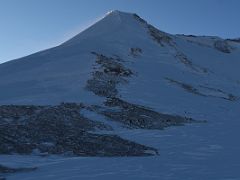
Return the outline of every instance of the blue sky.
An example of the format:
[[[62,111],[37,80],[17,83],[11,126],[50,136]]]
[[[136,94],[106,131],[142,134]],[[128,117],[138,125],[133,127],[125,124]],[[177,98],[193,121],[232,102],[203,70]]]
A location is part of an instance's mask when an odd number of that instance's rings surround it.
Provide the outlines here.
[[[240,37],[240,13],[239,9],[240,5],[240,0],[0,0],[0,63],[45,49],[58,45],[75,35],[96,21],[106,13],[111,10],[118,10],[130,12],[135,12],[152,24],[162,30],[170,33],[177,34],[214,35],[226,38]]]

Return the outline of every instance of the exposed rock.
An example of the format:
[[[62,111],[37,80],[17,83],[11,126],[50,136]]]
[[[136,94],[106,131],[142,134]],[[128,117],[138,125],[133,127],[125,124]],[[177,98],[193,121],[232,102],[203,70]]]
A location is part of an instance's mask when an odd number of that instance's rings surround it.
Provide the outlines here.
[[[200,85],[201,86],[195,87],[189,84],[175,80],[168,78],[164,78],[167,80],[171,83],[175,84],[190,93],[205,97],[211,97],[224,99],[230,101],[237,101],[239,98],[236,96],[230,93],[225,92],[219,89]],[[206,91],[206,90],[210,92],[208,94]],[[217,95],[213,95],[214,92]]]
[[[16,169],[10,168],[0,165],[0,173],[13,173],[17,171]]]
[[[80,109],[84,107],[82,104],[70,103],[63,103],[57,106],[12,106],[14,105],[6,106],[0,106],[0,125],[5,124],[24,125],[27,123],[30,125],[34,126],[36,122],[37,123],[40,123],[36,125],[47,126],[42,128],[47,128],[49,122],[55,122],[63,124],[68,126],[72,126],[76,127],[76,126],[80,129],[87,130],[102,129],[106,129],[110,128],[101,123],[87,119],[80,114]]]
[[[227,41],[232,41],[233,42],[240,43],[240,38],[236,38],[234,39],[227,39]]]
[[[136,57],[142,54],[142,49],[140,48],[130,48],[130,54],[134,57]]]
[[[10,173],[23,172],[32,171],[38,169],[36,168],[11,168],[4,166],[0,165],[0,173]]]
[[[99,106],[94,106],[95,110],[100,113],[112,120],[120,122],[129,127],[133,128],[156,129],[163,129],[163,128],[175,125],[182,125],[185,123],[193,122],[192,118],[185,118],[178,116],[162,114],[154,111],[148,108],[133,104],[129,103],[118,98],[118,92],[116,86],[120,83],[127,82],[126,78],[133,74],[131,70],[124,67],[119,60],[99,54],[92,53],[98,57],[96,63],[101,66],[98,70],[93,73],[92,79],[88,80],[87,85],[87,89],[93,92],[97,95],[102,96],[108,98],[105,104],[108,108],[104,108]],[[142,52],[141,49],[136,48],[132,48],[130,52]],[[118,107],[121,109],[118,111],[112,111],[111,107]],[[118,71],[115,70],[117,66]],[[105,110],[98,110],[103,108]]]
[[[195,35],[191,35],[179,34],[186,37],[190,37],[194,38],[198,37]],[[177,35],[179,35],[178,33]]]
[[[191,93],[196,94],[201,96],[205,96],[205,95],[199,92],[198,89],[194,88],[192,85],[185,83],[175,80],[168,78],[164,78],[170,82],[175,84],[179,86],[185,90]]]
[[[134,18],[144,25],[147,29],[148,29],[149,33],[153,39],[154,40],[162,46],[164,46],[164,44],[166,44],[170,45],[171,43],[172,38],[166,33],[159,30],[153,26],[147,23],[147,21],[146,21],[136,14],[133,14]]]
[[[208,91],[213,92],[223,95],[222,96],[218,95],[220,96],[208,95],[206,93],[206,96],[211,97],[216,97],[231,101],[236,101],[240,98],[236,96],[231,93],[226,92],[220,89],[209,87],[200,85],[199,88],[200,89],[202,88],[206,90],[210,90]]]
[[[178,47],[172,46],[176,52],[175,57],[183,64],[187,67],[188,67],[195,71],[196,72],[207,73],[210,71],[207,68],[201,67],[193,63],[184,53],[179,51],[177,48]]]
[[[6,180],[6,179],[5,177],[1,177],[1,174],[8,174],[20,172],[27,172],[36,170],[38,168],[33,167],[35,168],[12,168],[0,165],[0,180]]]
[[[30,116],[39,110],[40,110],[44,107],[38,106],[17,106],[11,105],[7,105],[5,106],[1,106],[0,111],[0,117],[1,119],[6,118],[11,118],[13,120],[19,120],[20,117],[29,116]],[[1,121],[0,123],[2,123]]]
[[[220,41],[217,41],[214,43],[214,47],[218,50],[224,53],[231,53],[231,49],[233,49],[231,47],[226,40],[218,40]]]
[[[130,103],[125,101],[118,98],[108,98],[106,102],[105,103],[106,107],[110,107],[100,112],[111,120],[117,121],[122,123],[128,127],[131,128],[153,129],[163,129],[167,127],[172,126],[184,125],[184,123],[186,123],[197,122],[191,118],[165,114],[159,113],[146,107]],[[118,107],[118,110],[112,110],[113,107]]]
[[[176,55],[176,59],[177,57],[181,62],[187,66],[191,66],[189,67],[194,68],[193,65],[193,64],[183,53],[179,53],[179,51]]]
[[[147,22],[139,16],[138,15],[134,13],[133,15],[135,19],[142,23],[143,24],[147,24]]]
[[[32,111],[29,111],[29,107],[25,106],[11,106],[0,106],[0,116],[5,118],[0,118],[0,122],[4,121],[5,122],[0,124],[0,154],[10,154],[14,153],[23,154],[36,154],[40,155],[55,154],[61,154],[83,156],[136,156],[153,155],[157,153],[155,149],[126,140],[114,135],[95,134],[87,131],[93,131],[97,128],[98,129],[110,130],[112,128],[104,124],[91,120],[84,117],[80,114],[80,110],[84,105],[72,103],[68,104],[64,103],[58,106],[44,106],[38,107],[31,106]],[[154,154],[149,153],[150,151],[155,152]]]
[[[170,43],[172,39],[170,36],[163,32],[158,30],[158,29],[153,26],[149,24],[148,23],[148,27],[147,25],[150,34],[156,42],[158,42],[161,46],[165,46],[163,45],[166,44],[170,45]]]
[[[133,14],[134,18],[140,22],[141,24],[147,28],[150,35],[154,41],[155,41],[162,46],[162,47],[167,46],[173,49],[173,56],[177,58],[182,63],[187,67],[190,68],[196,72],[204,73],[208,73],[209,71],[208,69],[192,63],[191,59],[188,58],[183,52],[179,50],[173,38],[168,34],[164,32],[159,30],[153,26],[149,24],[144,20],[136,14]],[[191,37],[195,37],[197,36],[189,35],[185,35],[184,36]]]
[[[125,78],[130,76],[133,74],[131,70],[124,67],[124,66],[120,61],[120,60],[115,58],[104,56],[104,55],[93,52],[93,53],[97,58],[96,62],[99,66],[100,65],[99,69],[93,72],[92,77],[92,78],[87,81],[86,89],[95,93],[96,95],[106,97],[113,97],[117,96],[118,92],[116,86],[121,83],[127,83],[127,81]]]
[[[110,57],[105,56],[101,54],[94,53],[97,57],[96,63],[100,65],[104,72],[108,74],[120,76],[129,76],[133,74],[131,70],[124,67],[124,65],[117,59]]]
[[[118,89],[117,91],[116,86],[120,81],[121,83],[121,79],[118,79],[120,78],[114,76],[108,75],[106,73],[98,71],[94,71],[96,72],[93,72],[92,79],[89,79],[86,86],[87,90],[94,92],[96,95],[106,97],[113,97],[117,95],[118,93]]]

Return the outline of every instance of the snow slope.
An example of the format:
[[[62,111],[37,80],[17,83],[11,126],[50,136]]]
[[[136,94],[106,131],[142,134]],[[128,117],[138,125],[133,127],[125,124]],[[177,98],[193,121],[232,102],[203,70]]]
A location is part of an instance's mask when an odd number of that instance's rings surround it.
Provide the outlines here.
[[[57,47],[15,60],[0,65],[0,104],[57,104],[61,102],[83,102],[89,104],[101,104],[105,98],[97,95],[85,88],[96,67],[96,56],[90,52],[95,52],[107,56],[121,59],[122,64],[133,72],[132,76],[127,78],[128,83],[117,85],[118,96],[129,102],[145,106],[159,112],[187,116],[197,119],[206,120],[207,124],[193,124],[182,127],[170,128],[164,131],[140,130],[129,130],[116,127],[113,133],[134,141],[158,148],[161,156],[138,158],[78,158],[54,157],[44,158],[28,156],[0,156],[0,163],[12,166],[36,166],[40,168],[34,172],[11,175],[9,179],[123,179],[157,179],[222,180],[240,180],[239,170],[240,166],[240,144],[237,139],[240,135],[240,104],[239,100],[240,94],[240,43],[234,41],[222,39],[218,37],[173,35],[160,31],[152,30],[147,23],[136,15],[117,11],[113,11],[91,27],[61,45]],[[102,118],[97,115],[92,114],[98,120]]]

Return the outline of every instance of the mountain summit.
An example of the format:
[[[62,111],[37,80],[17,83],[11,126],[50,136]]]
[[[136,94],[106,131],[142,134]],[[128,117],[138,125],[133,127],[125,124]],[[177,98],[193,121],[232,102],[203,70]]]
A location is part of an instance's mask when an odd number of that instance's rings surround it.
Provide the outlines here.
[[[97,44],[99,40],[100,41],[112,41],[119,41],[120,39],[124,40],[125,39],[129,41],[135,41],[142,37],[143,36],[145,36],[146,30],[144,26],[146,25],[146,21],[142,20],[138,15],[129,13],[121,12],[116,10],[110,12],[100,20],[89,28],[79,34],[68,41],[64,43],[64,45],[68,45],[82,43],[82,41],[86,40],[96,41]]]

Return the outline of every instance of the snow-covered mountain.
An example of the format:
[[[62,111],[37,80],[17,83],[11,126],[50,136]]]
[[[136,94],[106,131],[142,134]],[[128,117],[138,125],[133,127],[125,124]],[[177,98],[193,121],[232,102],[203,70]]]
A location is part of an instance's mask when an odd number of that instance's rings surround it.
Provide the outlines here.
[[[83,32],[68,41],[57,47],[44,51],[19,59],[8,62],[0,65],[0,104],[57,104],[61,102],[82,102],[86,100],[92,99],[93,94],[85,89],[88,80],[92,78],[92,74],[97,65],[96,60],[96,56],[93,52],[117,59],[121,59],[123,64],[134,73],[128,80],[128,84],[123,85],[119,84],[119,94],[124,98],[131,98],[131,100],[149,104],[153,108],[158,107],[165,104],[185,106],[187,100],[191,99],[191,106],[209,101],[228,99],[230,94],[237,96],[239,95],[239,75],[238,71],[239,63],[239,43],[225,40],[215,37],[199,37],[179,35],[172,35],[159,31],[145,22],[136,15],[121,12],[117,11],[113,11],[101,20]],[[170,80],[184,83],[191,86],[207,97],[197,96],[181,89],[181,85]],[[173,95],[177,93],[177,97]]]
[[[240,135],[239,111],[240,107],[240,42],[236,39],[224,39],[217,37],[168,34],[155,28],[137,15],[118,11],[112,11],[92,26],[61,45],[26,57],[0,64],[0,105],[27,105],[34,109],[30,112],[21,109],[20,106],[14,107],[18,118],[38,119],[34,112],[49,113],[52,118],[52,111],[61,110],[68,113],[69,105],[57,105],[63,102],[69,103],[81,103],[81,108],[77,109],[81,114],[85,118],[102,123],[113,128],[110,132],[103,128],[106,134],[113,133],[124,139],[133,141],[140,144],[128,144],[123,140],[115,141],[115,145],[126,148],[141,147],[138,153],[142,153],[142,149],[151,152],[159,149],[160,156],[156,156],[133,160],[123,159],[102,159],[105,165],[96,170],[95,176],[91,175],[91,170],[97,167],[98,159],[86,159],[82,162],[69,158],[64,159],[49,158],[44,166],[40,157],[35,164],[31,161],[32,157],[18,157],[18,164],[27,161],[27,165],[42,166],[45,171],[37,172],[32,172],[32,179],[57,179],[62,176],[56,174],[63,169],[69,168],[64,175],[65,179],[83,178],[88,179],[121,179],[126,176],[130,179],[184,179],[209,179],[213,180],[226,179],[240,179],[240,175],[238,171],[240,167],[240,144],[236,138]],[[2,106],[0,110],[4,123],[13,121],[11,106]],[[80,166],[87,166],[89,170],[80,171],[73,176],[69,164],[76,164]],[[0,162],[5,162],[5,165],[15,165],[7,160],[15,158],[0,156]],[[53,167],[53,176],[46,176],[51,163],[58,164]],[[192,123],[184,127],[172,127],[163,131],[158,130],[171,126],[180,125]],[[22,174],[11,177],[20,179],[28,176],[28,174]],[[130,129],[122,128],[121,125],[134,128]],[[117,167],[122,168],[122,174],[118,172]],[[112,149],[107,151],[115,153],[116,149]],[[100,151],[107,150],[104,145]],[[71,110],[69,117],[73,117]],[[28,127],[34,128],[31,123]],[[89,133],[85,134],[89,139]],[[35,146],[39,149],[43,146]],[[73,108],[79,107],[75,104]],[[109,165],[114,164],[115,168]]]

